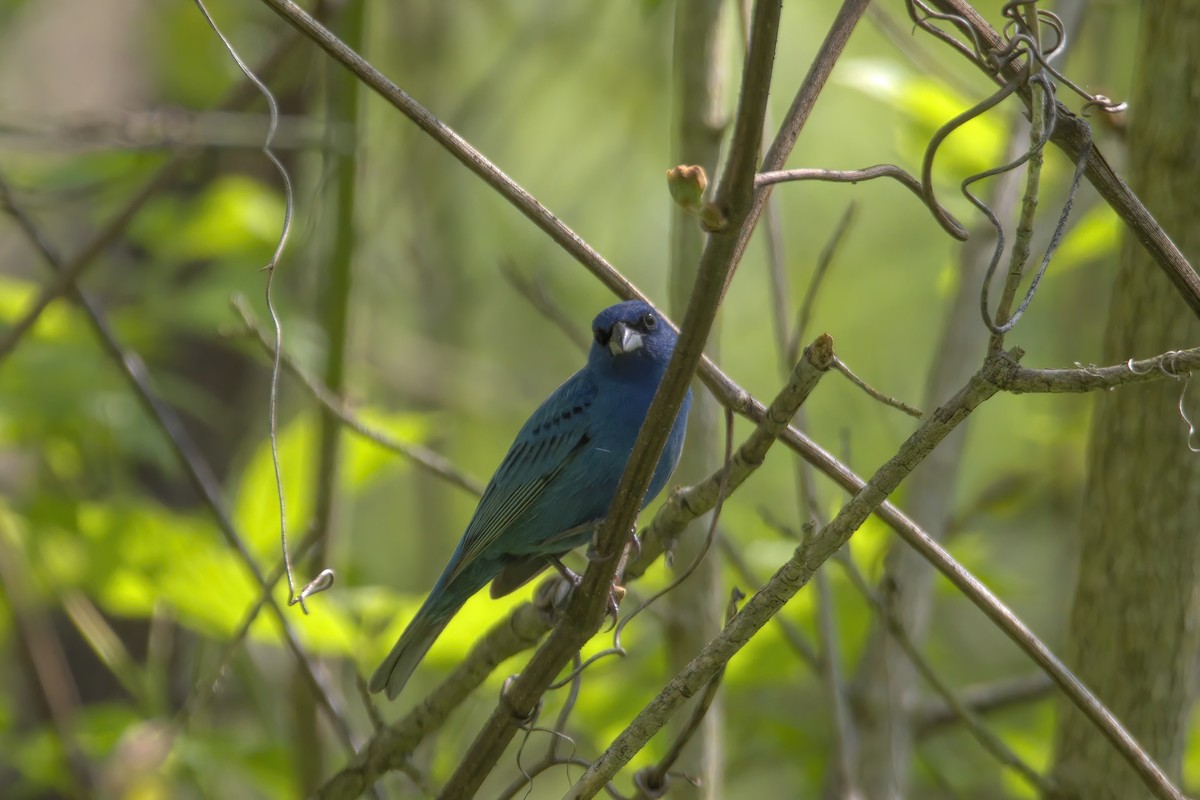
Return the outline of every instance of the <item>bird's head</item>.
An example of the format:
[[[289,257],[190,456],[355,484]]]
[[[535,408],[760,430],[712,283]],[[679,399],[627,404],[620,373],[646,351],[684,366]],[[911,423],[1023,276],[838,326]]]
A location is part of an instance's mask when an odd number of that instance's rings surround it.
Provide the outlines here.
[[[676,331],[648,304],[638,299],[610,306],[598,314],[592,325],[594,339],[589,356],[589,362],[593,367],[623,374],[634,374],[648,371],[663,371],[672,354],[677,340]]]

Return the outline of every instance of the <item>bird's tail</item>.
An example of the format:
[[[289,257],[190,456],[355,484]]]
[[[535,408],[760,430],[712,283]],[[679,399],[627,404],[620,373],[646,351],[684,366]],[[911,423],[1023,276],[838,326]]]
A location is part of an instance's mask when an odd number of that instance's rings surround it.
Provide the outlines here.
[[[396,698],[420,662],[453,616],[453,612],[434,615],[422,608],[405,630],[389,654],[373,674],[369,684],[370,692],[375,693],[385,689],[389,700]]]

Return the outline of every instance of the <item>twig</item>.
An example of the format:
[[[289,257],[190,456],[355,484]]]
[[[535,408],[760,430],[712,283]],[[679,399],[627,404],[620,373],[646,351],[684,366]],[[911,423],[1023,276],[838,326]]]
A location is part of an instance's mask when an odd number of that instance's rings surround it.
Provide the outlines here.
[[[125,691],[138,702],[148,714],[151,709],[151,699],[147,696],[148,670],[142,670],[132,657],[119,636],[90,599],[82,591],[76,589],[65,592],[61,599],[62,608],[80,635]]]
[[[639,577],[689,523],[714,507],[722,492],[722,483],[726,481],[725,494],[732,493],[762,464],[768,451],[778,437],[787,430],[788,423],[829,367],[834,357],[831,338],[824,334],[812,342],[798,362],[788,383],[775,398],[756,429],[738,449],[728,464],[701,483],[673,491],[641,535],[642,544],[641,553],[626,568],[625,577]]]
[[[817,620],[823,667],[821,671],[824,682],[832,720],[837,796],[854,799],[861,797],[854,774],[853,766],[858,750],[858,733],[848,709],[848,691],[840,662],[841,654],[837,632],[836,611],[827,571],[819,568],[814,575],[817,591]],[[812,470],[807,468],[810,478]]]
[[[843,171],[820,169],[793,169],[764,172],[757,175],[755,181],[756,188],[787,182],[811,180],[840,183],[856,183],[883,177],[893,178],[924,201],[924,196],[921,182],[902,168],[891,164],[881,164],[857,170]],[[952,237],[961,241],[967,240],[967,231],[945,208],[940,208],[940,212],[935,218]]]
[[[51,280],[18,320],[0,338],[0,362],[10,355],[21,339],[35,324],[47,307],[69,290],[106,249],[120,237],[147,201],[173,181],[184,165],[200,151],[200,147],[186,147],[173,153],[167,162],[127,200],[125,204],[110,220]],[[297,35],[290,33],[282,38],[271,53],[255,70],[259,75],[268,76],[278,69],[292,49],[300,40]],[[232,109],[248,103],[257,94],[253,84],[246,79],[219,104],[218,109]],[[21,214],[6,182],[0,180],[0,203],[11,215]]]
[[[419,445],[405,443],[368,426],[346,409],[342,400],[334,395],[311,376],[285,350],[282,364],[305,388],[322,407],[331,413],[344,425],[357,434],[411,461],[418,466],[470,494],[477,496],[482,495],[483,487],[478,481],[462,472],[441,455]],[[231,304],[240,317],[247,333],[256,339],[269,357],[274,356],[271,342],[255,318],[244,297],[236,294],[231,300]]]
[[[777,350],[781,358],[781,367],[786,370],[797,360],[800,344],[807,333],[812,317],[816,299],[838,251],[857,215],[857,204],[852,200],[847,206],[833,232],[820,253],[796,317],[794,327],[789,336],[786,327],[787,321],[781,308],[776,307],[776,313],[780,315],[776,323]],[[774,283],[784,283],[786,279],[782,259],[771,258],[770,267]]]
[[[778,615],[773,618],[781,633],[786,644],[815,672],[819,673],[822,668],[821,660],[814,645],[809,642],[802,631],[784,617]],[[762,581],[756,577],[739,550],[725,535],[718,534],[718,543],[725,558],[749,588],[762,585]]]
[[[839,358],[835,358],[833,367],[869,396],[883,404],[901,411],[910,416],[919,419],[924,415],[920,410],[903,402],[882,393],[872,387],[860,378]]]
[[[0,601],[8,608],[18,664],[28,685],[30,699],[53,731],[61,747],[65,768],[66,789],[70,797],[85,798],[92,797],[96,789],[96,781],[85,753],[80,748],[76,730],[76,715],[79,705],[78,690],[61,643],[55,634],[53,625],[42,610],[26,580],[27,565],[19,562],[8,518],[0,516]]]
[[[1179,351],[1170,351],[1150,358],[1139,360],[1130,359],[1122,364],[1101,367],[1091,366],[1068,369],[1035,369],[1023,367],[1015,362],[1007,364],[997,375],[996,380],[1001,389],[1010,393],[1076,393],[1107,390],[1126,385],[1179,377],[1200,370],[1200,347]]]
[[[911,663],[950,710],[987,752],[1002,764],[1015,771],[1035,790],[1047,796],[1052,796],[1050,783],[1040,773],[1025,762],[980,720],[974,710],[955,693],[924,657],[886,601],[873,591],[851,558],[838,558],[838,563],[845,568],[851,583],[867,601],[885,623],[890,634],[900,646]]]
[[[1039,672],[1026,676],[963,688],[958,694],[960,702],[975,715],[982,715],[1024,704],[1037,702],[1053,695],[1055,684],[1044,674]],[[935,700],[917,709],[913,712],[913,726],[918,737],[930,736],[961,721],[962,717],[943,700]]]
[[[858,797],[852,766],[858,747],[858,735],[847,709],[847,695],[840,665],[840,649],[837,644],[832,598],[825,573],[819,570],[816,575],[818,593],[818,632],[821,650],[816,663],[818,673],[825,684],[833,725],[833,747],[837,772],[832,791],[838,795],[853,800]],[[789,335],[786,316],[781,306],[776,305],[775,344],[784,368],[795,358],[795,352],[809,325],[819,291],[833,264],[835,256],[855,218],[856,204],[851,201],[821,252],[812,274],[797,316],[794,330]],[[813,468],[804,459],[792,459],[797,509],[802,526],[806,527],[816,522],[818,505]],[[775,286],[786,284],[786,276],[782,259],[770,258],[769,266]],[[804,409],[800,407],[794,417],[797,427],[804,427],[806,416]],[[782,617],[776,615],[775,620],[783,622]]]
[[[1092,145],[1090,131],[1085,121],[1056,101],[1055,114],[1057,121],[1051,141],[1066,153],[1073,163],[1086,154],[1086,177],[1128,226],[1138,240],[1168,277],[1195,313],[1200,314],[1200,277],[1186,258],[1132,190],[1113,170],[1099,150]],[[927,0],[932,6],[960,21],[983,50],[999,52],[1005,48],[1000,35],[983,16],[964,0]],[[993,76],[997,83],[1006,83],[1018,74],[1020,66],[1010,62]],[[1028,88],[1018,91],[1028,103],[1030,99]],[[966,56],[971,54],[963,48],[956,48]]]
[[[501,273],[516,290],[523,297],[538,311],[558,328],[577,348],[586,353],[591,345],[591,340],[578,325],[576,321],[570,318],[548,293],[540,278],[525,276],[511,259],[503,258],[498,262]]]
[[[948,403],[930,416],[904,444],[896,455],[877,471],[865,488],[846,504],[833,521],[799,547],[794,555],[748,602],[721,634],[714,640],[648,704],[575,785],[566,797],[576,800],[593,796],[649,739],[667,720],[687,696],[699,690],[811,577],[819,565],[845,544],[853,533],[883,500],[933,448],[977,406],[995,393],[996,389],[980,374]]]
[[[343,397],[354,260],[358,232],[355,228],[358,189],[359,83],[351,76],[339,70],[328,76],[325,93],[327,132],[326,164],[333,174],[335,199],[331,250],[319,275],[318,306],[326,344],[323,384],[334,396]],[[308,556],[297,563],[307,564],[310,574],[322,574],[335,528],[342,446],[343,426],[337,416],[327,408],[320,409],[317,427],[317,459],[313,476],[313,509],[310,533],[315,539]],[[323,743],[318,730],[318,715],[308,693],[296,682],[291,710],[295,723],[291,730],[297,783],[306,793],[320,785]],[[365,0],[349,0],[337,18],[346,38],[353,46],[361,46],[366,17]],[[272,396],[277,395],[282,341],[276,337],[272,362]],[[335,130],[348,146],[334,148]]]
[[[634,783],[638,790],[638,794],[635,800],[650,800],[664,796],[667,790],[670,771],[695,733],[699,731],[715,698],[724,674],[722,667],[714,674],[705,687],[700,699],[693,707],[691,715],[665,753],[655,764],[638,771],[634,777]],[[726,614],[726,625],[737,612],[737,604],[745,597],[736,587],[731,595]]]
[[[1041,171],[1044,159],[1043,146],[1046,138],[1053,133],[1054,117],[1047,113],[1047,99],[1051,94],[1044,82],[1033,79],[1040,72],[1037,59],[1029,57],[1027,67],[1029,71],[1028,84],[1031,94],[1031,122],[1029,130],[1030,149],[1026,167],[1025,191],[1023,195],[1010,257],[1009,270],[994,317],[997,328],[1016,321],[1012,308],[1031,251],[1035,217],[1039,199]],[[1038,49],[1038,28],[1036,7],[1032,6],[1028,9],[1033,15],[1033,27],[1028,31],[1033,39],[1030,47]],[[994,332],[989,347],[995,351],[1003,350],[1004,332]],[[984,288],[986,292],[989,281],[985,279]],[[988,308],[983,304],[985,316]]]
[[[669,164],[699,166],[709,175],[718,175],[722,143],[730,118],[727,86],[735,53],[728,47],[724,22],[729,9],[726,0],[693,0],[675,4],[672,30],[670,151]],[[621,627],[660,596],[666,597],[662,628],[662,647],[669,670],[680,668],[703,644],[720,630],[724,594],[720,558],[707,556],[715,529],[719,506],[708,519],[697,520],[697,529],[676,540],[667,584],[620,622]],[[704,220],[707,216],[702,196],[699,213],[701,224],[674,201],[670,204],[668,237],[668,306],[676,317],[686,309],[705,245]],[[719,405],[703,392],[693,399],[682,455],[672,480],[677,483],[694,483],[720,466],[722,440]],[[721,702],[701,717],[702,729],[687,752],[677,756],[678,770],[697,776],[698,787],[693,800],[718,800],[724,796],[725,735]],[[709,337],[709,354],[718,354],[721,338],[719,323]],[[619,644],[619,630],[614,631],[614,644]]]

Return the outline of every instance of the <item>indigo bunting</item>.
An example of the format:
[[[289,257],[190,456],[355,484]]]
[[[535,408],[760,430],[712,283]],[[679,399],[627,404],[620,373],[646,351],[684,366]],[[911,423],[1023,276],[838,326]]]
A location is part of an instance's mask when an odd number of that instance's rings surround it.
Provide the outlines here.
[[[636,438],[677,341],[677,334],[643,301],[628,301],[604,309],[593,321],[593,339],[586,365],[556,389],[525,423],[489,483],[453,555],[422,606],[371,679],[370,692],[384,691],[394,700],[444,627],[471,596],[491,580],[491,597],[500,597],[520,587],[551,563],[565,572],[558,557],[589,541],[595,528],[608,512]],[[643,508],[661,491],[679,461],[691,399],[690,388],[674,422],[642,503]]]

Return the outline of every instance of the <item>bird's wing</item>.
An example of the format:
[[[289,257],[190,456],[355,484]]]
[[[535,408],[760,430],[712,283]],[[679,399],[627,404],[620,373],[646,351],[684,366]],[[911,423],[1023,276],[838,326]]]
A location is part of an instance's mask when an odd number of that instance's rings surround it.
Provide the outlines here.
[[[486,550],[524,513],[533,507],[553,480],[589,442],[589,411],[597,393],[597,386],[587,369],[578,372],[551,394],[525,424],[485,491],[463,538],[450,579]]]

